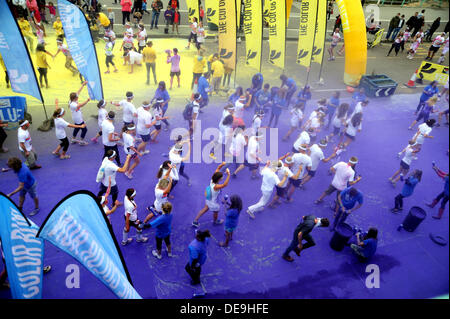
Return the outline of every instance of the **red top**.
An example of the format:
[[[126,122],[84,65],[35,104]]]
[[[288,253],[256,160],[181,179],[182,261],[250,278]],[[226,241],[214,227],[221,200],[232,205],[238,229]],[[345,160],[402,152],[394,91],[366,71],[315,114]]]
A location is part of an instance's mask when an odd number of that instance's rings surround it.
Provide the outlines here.
[[[122,11],[127,12],[131,12],[132,1],[130,0],[121,0],[120,4],[122,7]]]
[[[179,23],[180,18],[180,14],[177,12],[175,12],[174,17],[174,23]]]

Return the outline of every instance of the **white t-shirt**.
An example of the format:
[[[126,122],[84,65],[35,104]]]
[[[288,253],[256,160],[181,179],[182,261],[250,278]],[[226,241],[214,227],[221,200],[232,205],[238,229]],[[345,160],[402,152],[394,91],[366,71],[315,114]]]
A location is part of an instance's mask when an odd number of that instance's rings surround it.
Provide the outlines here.
[[[252,123],[252,131],[253,135],[257,135],[256,134],[261,126],[262,122],[261,118],[258,116],[256,117],[255,117]]]
[[[311,154],[310,152],[310,157],[312,162],[311,171],[316,171],[320,162],[321,161],[325,158],[322,149],[316,144],[315,144],[310,147]]]
[[[291,171],[295,174],[297,173],[300,167],[300,165],[303,165],[302,170],[300,174],[298,179],[302,179],[305,174],[306,170],[307,167],[311,169],[312,165],[312,161],[310,157],[308,155],[301,153],[297,153],[292,156],[293,164]]]
[[[69,105],[69,107],[72,113],[72,119],[75,125],[76,124],[80,124],[84,122],[83,117],[81,110],[81,109],[82,108],[78,109],[78,103],[76,102],[71,102]]]
[[[423,144],[425,139],[424,135],[428,135],[431,133],[432,129],[433,128],[429,127],[426,123],[420,124],[418,128],[420,133],[419,134],[416,140],[416,143],[421,144]]]
[[[247,153],[247,162],[251,164],[255,164],[258,163],[257,159],[250,154],[257,156],[259,148],[259,143],[256,138],[257,137],[253,136],[249,138]]]
[[[102,126],[102,139],[103,145],[108,146],[115,146],[116,144],[115,140],[114,142],[109,141],[109,135],[110,133],[114,133],[115,129],[113,123],[112,123],[108,120],[104,120],[102,123],[101,128]]]
[[[54,119],[55,129],[56,137],[59,139],[63,139],[67,137],[65,130],[65,128],[70,124],[62,118],[60,117]]]
[[[103,121],[106,119],[108,113],[105,108],[100,108],[98,111],[98,125],[101,129]]]
[[[361,102],[358,102],[356,105],[354,110],[351,116],[350,117],[350,118],[354,116],[355,114],[359,113],[363,113],[363,108]]]
[[[409,165],[410,165],[412,161],[414,158],[413,148],[412,147],[408,145],[405,151],[404,156],[402,160],[404,162]]]
[[[301,145],[305,144],[308,145],[309,145],[310,141],[310,137],[308,132],[304,131],[299,135],[299,136],[295,143],[294,143],[293,147],[297,150],[299,150]]]
[[[133,114],[137,113],[135,106],[131,103],[126,100],[123,100],[119,102],[119,104],[123,109],[123,122],[129,123],[133,122]]]
[[[154,117],[156,121],[155,125],[161,125],[161,120],[158,120],[158,118],[162,118],[163,117],[162,114],[162,110],[160,108],[156,108],[154,109],[153,110],[153,119]]]
[[[280,181],[280,180],[276,173],[270,168],[269,167],[265,167],[261,172],[262,178],[263,176],[261,190],[263,192],[272,192],[274,187],[281,182]]]
[[[32,149],[31,138],[30,134],[28,130],[25,130],[19,127],[18,132],[18,136],[19,150],[21,151],[25,151],[21,148],[20,143],[24,143],[25,147],[27,151],[31,151]]]
[[[289,168],[289,167],[283,165],[283,167],[278,170],[277,171],[276,173],[281,182],[281,180],[285,177],[284,176],[287,171],[288,177],[289,178],[290,178],[294,175],[290,169]],[[285,182],[281,187],[282,188],[286,188],[288,184],[288,180],[287,178]]]
[[[235,108],[234,106],[235,112],[235,117],[239,118],[243,118],[244,112],[244,104],[237,100],[235,103]]]
[[[192,24],[191,33],[193,34],[197,34],[197,26],[198,26],[197,22],[193,22]]]
[[[167,197],[168,196],[164,195],[164,191],[160,189],[156,186],[155,189],[155,199],[154,204],[155,208],[158,212],[162,212],[162,204],[166,202],[167,202]]]
[[[290,121],[291,127],[298,127],[300,122],[303,118],[303,113],[300,109],[296,108],[295,108],[291,110],[291,119]]]
[[[240,155],[246,144],[245,137],[243,136],[244,135],[240,133],[236,135],[232,140],[229,151],[234,156],[240,156]]]
[[[343,127],[342,126],[342,122],[344,121],[345,123],[346,119],[346,116],[345,116],[342,118],[338,118],[336,113],[336,115],[334,117],[332,122],[334,127],[339,128]]]
[[[145,46],[146,46],[146,41],[145,41],[147,34],[145,29],[139,32],[137,37],[138,39],[138,45],[142,47]]]
[[[132,155],[136,153],[131,149],[129,148],[134,147],[135,147],[135,140],[134,136],[128,133],[124,133],[123,136],[124,146],[123,144],[124,151],[126,155]]]
[[[341,40],[341,36],[340,36],[339,32],[334,32],[332,38],[332,43],[333,45],[337,45],[337,43]]]
[[[347,183],[353,181],[354,181],[354,179],[355,173],[351,166],[347,165],[349,163],[341,162],[336,163],[333,167],[336,171],[336,172],[333,179],[331,184],[337,189],[341,191],[347,188]]]
[[[170,150],[169,155],[169,160],[171,161],[172,165],[176,165],[176,168],[173,168],[172,171],[176,176],[177,177],[176,180],[179,180],[179,177],[178,168],[182,162],[182,158],[180,154],[176,153],[175,154],[174,148],[175,150],[175,146]]]
[[[151,129],[150,127],[146,127],[146,125],[150,125],[152,122],[152,116],[150,112],[146,110],[142,107],[139,107],[137,111],[138,116],[137,127],[137,133],[141,135],[146,135],[150,134]]]
[[[138,219],[136,206],[134,205],[133,204],[134,201],[130,201],[126,195],[124,198],[124,199],[125,217],[128,213],[130,215],[129,218],[130,221],[135,221]]]
[[[315,118],[312,118],[310,124],[309,123],[309,128],[313,128],[314,130],[314,132],[312,132],[308,133],[309,135],[314,137],[315,136],[317,135],[317,130],[320,128],[321,124],[318,118],[317,117],[313,117]]]
[[[445,39],[441,36],[440,35],[436,37],[433,41],[432,46],[436,47],[440,47],[445,41]]]
[[[177,181],[179,180],[179,177],[178,172],[176,168],[172,168],[169,175],[172,179],[172,180]],[[163,169],[162,174],[158,181],[161,181],[159,180],[164,179],[167,173],[168,169]],[[162,166],[161,164],[160,168],[160,170]]]
[[[205,38],[204,35],[204,29],[205,28],[201,27],[197,29],[197,41],[200,43],[204,43]]]
[[[104,169],[104,177],[102,181],[102,184],[106,187],[108,187],[109,181],[109,177],[111,177],[111,186],[115,186],[116,184],[116,173],[119,168],[117,165],[106,157],[105,157],[102,163],[102,165]]]
[[[357,131],[362,129],[362,120],[358,127],[354,127],[352,123],[351,119],[347,121],[348,126],[346,130],[346,133],[351,136],[356,136]]]
[[[132,51],[129,51],[130,64],[136,64],[134,63],[140,64],[142,63],[143,55],[135,51],[131,50]]]

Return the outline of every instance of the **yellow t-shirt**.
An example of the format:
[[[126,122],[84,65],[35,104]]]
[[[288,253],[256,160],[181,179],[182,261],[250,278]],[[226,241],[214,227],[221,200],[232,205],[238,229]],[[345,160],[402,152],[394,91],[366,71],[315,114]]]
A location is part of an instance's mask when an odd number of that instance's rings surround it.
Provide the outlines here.
[[[214,54],[213,56],[213,54],[208,57],[208,62],[212,63],[213,61]]]
[[[203,73],[206,63],[206,59],[204,58],[200,61],[198,60],[198,56],[195,56],[194,58],[193,73]]]
[[[224,74],[224,67],[223,63],[219,60],[217,60],[211,64],[211,69],[214,73],[213,72],[213,77],[218,78],[218,77],[222,77]]]
[[[98,18],[100,22],[100,24],[104,27],[108,27],[110,25],[110,21],[106,15],[104,13],[100,12],[99,14],[99,18]]]
[[[53,24],[53,28],[55,29],[57,37],[59,35],[62,35],[64,33],[63,29],[62,22],[55,21]]]
[[[147,46],[147,47],[144,48],[142,52],[143,58],[143,62],[148,63],[155,63],[156,58],[157,58],[155,49],[151,48]]]
[[[46,58],[46,53],[42,51],[38,51],[37,53],[36,51],[36,64],[38,68],[48,68],[48,66]]]
[[[32,35],[30,23],[26,20],[20,21],[19,19],[18,23],[21,30],[23,34]]]

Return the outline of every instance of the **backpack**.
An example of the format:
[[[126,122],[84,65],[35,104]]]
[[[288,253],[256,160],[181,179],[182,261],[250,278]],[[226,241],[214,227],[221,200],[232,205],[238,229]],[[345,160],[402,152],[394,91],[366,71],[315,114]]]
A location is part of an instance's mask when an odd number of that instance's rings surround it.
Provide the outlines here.
[[[186,105],[184,110],[183,113],[183,118],[186,120],[190,120],[192,119],[193,111],[193,104],[191,101],[190,103]]]
[[[210,185],[206,187],[205,194],[206,200],[211,200],[212,198],[212,194],[211,187]]]

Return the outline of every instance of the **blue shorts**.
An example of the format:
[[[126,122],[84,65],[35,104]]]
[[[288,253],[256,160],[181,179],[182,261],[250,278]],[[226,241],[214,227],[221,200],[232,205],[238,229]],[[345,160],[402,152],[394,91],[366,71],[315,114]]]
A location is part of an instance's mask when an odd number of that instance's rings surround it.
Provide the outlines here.
[[[31,187],[27,189],[24,186],[20,192],[20,197],[26,197],[24,196],[28,193],[32,199],[36,198],[37,197],[36,186],[37,183],[35,182]]]
[[[233,233],[235,231],[236,227],[233,228],[229,228],[225,227],[225,231],[229,233]]]
[[[147,142],[150,141],[150,134],[146,134],[148,135],[140,135],[143,141],[143,142]]]
[[[401,159],[400,165],[402,169],[409,170],[410,166],[411,165],[409,165],[402,160]]]
[[[316,171],[308,171],[308,174],[311,178],[315,176]]]
[[[346,133],[345,132],[345,136],[349,138],[353,141],[355,140],[355,136],[352,136]]]
[[[287,188],[288,187],[280,187],[276,186],[277,197],[278,196],[284,198],[285,198],[287,191],[286,192]]]
[[[246,160],[248,159],[245,159],[244,165],[250,169],[251,171],[256,170],[259,168],[259,163],[250,163]]]
[[[290,178],[289,179],[290,184],[297,188],[299,187],[302,181],[301,179],[295,179],[297,180]]]

